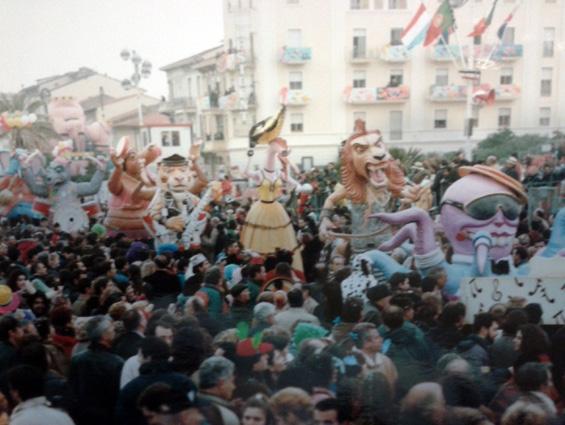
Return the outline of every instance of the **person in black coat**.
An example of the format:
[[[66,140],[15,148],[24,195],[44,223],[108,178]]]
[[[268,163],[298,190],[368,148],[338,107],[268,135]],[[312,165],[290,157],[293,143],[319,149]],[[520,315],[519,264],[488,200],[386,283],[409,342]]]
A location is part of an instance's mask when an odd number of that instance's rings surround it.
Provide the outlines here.
[[[157,382],[167,384],[172,388],[185,394],[191,391],[196,392],[196,387],[186,375],[174,371],[172,366],[168,359],[170,355],[170,349],[166,342],[157,337],[150,336],[143,340],[141,347],[142,364],[140,368],[140,376],[134,379],[123,388],[120,393],[116,410],[115,423],[122,425],[144,425],[146,422],[141,411],[137,407],[137,400],[146,388]]]
[[[144,333],[147,321],[141,313],[134,309],[132,309],[125,313],[122,319],[123,324],[126,332],[115,340],[113,346],[113,352],[125,360],[137,354],[144,337]]]
[[[144,280],[147,285],[147,299],[154,305],[156,309],[168,307],[170,303],[175,303],[177,295],[180,293],[180,282],[178,277],[173,271],[169,269],[169,259],[163,255],[156,256],[154,261],[157,267],[156,271],[150,275],[145,277]]]
[[[73,417],[77,425],[88,425],[113,424],[115,405],[119,394],[121,370],[124,362],[121,358],[110,351],[114,337],[114,326],[111,320],[105,316],[94,316],[86,325],[86,332],[90,345],[85,351],[72,358],[69,379],[70,386],[75,397]]]

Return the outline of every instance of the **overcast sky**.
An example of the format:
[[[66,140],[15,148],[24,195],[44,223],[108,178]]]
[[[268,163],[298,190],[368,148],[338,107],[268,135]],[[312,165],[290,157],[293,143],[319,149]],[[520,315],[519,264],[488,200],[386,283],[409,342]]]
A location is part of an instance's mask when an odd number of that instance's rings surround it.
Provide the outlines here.
[[[0,92],[13,92],[32,84],[40,78],[72,71],[84,66],[119,79],[129,77],[133,69],[131,63],[124,62],[118,55],[123,47],[135,49],[145,58],[153,62],[153,71],[149,79],[142,80],[142,86],[151,94],[157,96],[168,94],[165,74],[160,67],[221,43],[223,33],[222,10],[222,0],[0,0]]]

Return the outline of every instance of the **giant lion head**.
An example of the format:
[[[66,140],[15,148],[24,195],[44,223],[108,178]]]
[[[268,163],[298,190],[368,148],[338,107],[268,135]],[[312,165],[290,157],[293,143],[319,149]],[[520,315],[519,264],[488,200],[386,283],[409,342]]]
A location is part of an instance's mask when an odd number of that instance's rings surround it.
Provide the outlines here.
[[[380,131],[366,131],[364,122],[357,119],[354,134],[346,140],[341,153],[341,168],[342,182],[353,202],[365,202],[368,194],[366,190],[371,189],[374,193],[390,191],[393,196],[398,197],[404,185],[404,174],[389,153],[382,139]]]

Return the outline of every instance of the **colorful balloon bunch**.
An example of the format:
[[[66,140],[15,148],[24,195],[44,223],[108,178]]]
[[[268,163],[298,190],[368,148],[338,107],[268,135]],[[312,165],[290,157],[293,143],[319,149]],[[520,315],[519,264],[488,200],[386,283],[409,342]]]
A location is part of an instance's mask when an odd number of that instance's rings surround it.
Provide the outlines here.
[[[8,132],[14,129],[28,127],[37,121],[37,115],[33,113],[27,114],[20,111],[12,112],[3,112],[0,116],[0,130],[3,130],[3,132]]]

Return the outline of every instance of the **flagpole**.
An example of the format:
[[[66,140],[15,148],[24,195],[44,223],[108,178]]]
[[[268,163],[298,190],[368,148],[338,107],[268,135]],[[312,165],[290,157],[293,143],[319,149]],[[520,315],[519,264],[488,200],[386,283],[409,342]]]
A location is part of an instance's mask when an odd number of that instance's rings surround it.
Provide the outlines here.
[[[491,50],[490,53],[487,58],[486,62],[488,65],[488,63],[491,59],[495,51],[502,45],[504,38],[504,36],[508,28],[508,25],[506,25],[503,32],[501,37],[500,38],[499,37],[497,42]],[[516,12],[519,6],[522,5],[523,1],[517,4],[511,13],[512,17]]]
[[[450,49],[448,44],[443,35],[442,33],[440,36],[441,41],[442,39],[443,44],[448,52],[450,58],[454,65],[457,71],[458,70],[459,70],[461,66],[461,65],[457,59],[453,54]]]

